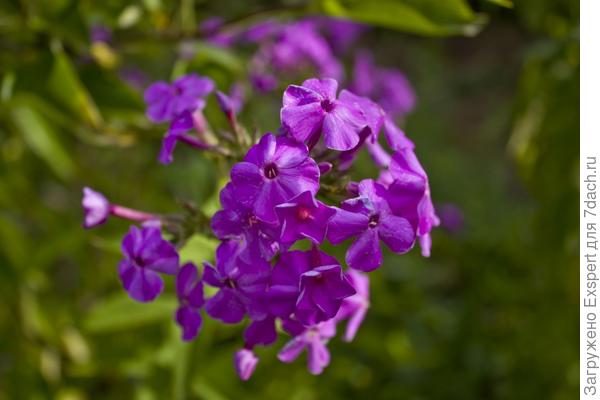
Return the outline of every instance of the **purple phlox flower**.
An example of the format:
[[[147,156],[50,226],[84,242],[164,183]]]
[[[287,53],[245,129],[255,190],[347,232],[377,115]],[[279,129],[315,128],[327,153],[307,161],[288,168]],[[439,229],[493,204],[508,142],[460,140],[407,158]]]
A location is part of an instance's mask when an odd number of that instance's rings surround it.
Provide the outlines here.
[[[315,199],[311,192],[307,191],[301,193],[287,202],[279,205],[275,209],[281,224],[281,242],[290,245],[299,240],[307,238],[316,243],[321,244],[325,237],[328,222],[335,213],[334,209]]]
[[[235,353],[234,360],[234,365],[237,373],[241,380],[246,381],[251,377],[257,365],[259,360],[256,356],[251,349],[243,348]]]
[[[310,79],[303,82],[302,86],[291,85],[285,90],[283,98],[283,107],[281,111],[281,122],[292,137],[302,142],[316,143],[322,131],[325,146],[330,149],[343,151],[352,149],[359,144],[361,131],[366,125],[365,117],[354,101],[344,101],[346,95],[343,90],[338,101],[336,95],[338,84],[334,79]]]
[[[463,211],[456,204],[450,203],[439,205],[438,210],[439,217],[441,222],[440,225],[449,232],[453,234],[457,234],[464,228],[464,224],[465,220]]]
[[[194,148],[201,150],[209,149],[211,146],[197,136],[188,135],[189,131],[194,128],[199,132],[203,131],[204,118],[200,109],[193,112],[185,111],[176,117],[171,123],[169,129],[163,138],[161,149],[158,158],[159,162],[163,164],[170,164],[173,160],[173,153],[177,142],[182,142]]]
[[[176,281],[176,290],[179,302],[179,306],[175,314],[175,320],[182,329],[182,340],[189,341],[196,337],[202,324],[202,319],[200,310],[204,304],[203,287],[202,281],[199,277],[197,267],[192,263],[187,263],[180,268],[177,274]]]
[[[283,28],[278,34],[275,41],[269,49],[271,63],[276,70],[283,71],[295,71],[302,70],[307,64],[315,67],[320,76],[326,76],[338,79],[343,79],[343,69],[340,63],[333,54],[329,45],[325,39],[318,31],[313,21],[308,20],[298,21],[298,22],[286,25]]]
[[[387,142],[391,149],[397,151],[407,149],[414,149],[415,145],[405,134],[393,121],[389,116],[386,116],[384,120],[384,134],[386,138]]]
[[[314,268],[302,274],[300,278],[300,294],[296,306],[295,315],[298,320],[305,325],[310,325],[327,320],[334,317],[338,313],[342,300],[355,294],[356,293],[342,269],[340,265],[327,265]]]
[[[350,343],[354,338],[367,313],[369,306],[369,279],[367,275],[355,270],[349,270],[347,275],[351,283],[356,290],[356,294],[343,300],[341,307],[338,313],[335,317],[336,321],[348,320],[343,340]]]
[[[257,257],[269,260],[275,255],[279,248],[277,239],[279,235],[278,226],[274,224],[267,223],[257,217],[251,207],[240,203],[236,197],[236,192],[232,183],[228,183],[222,190],[220,194],[220,199],[223,209],[214,214],[211,221],[211,227],[216,236],[222,240],[231,240],[238,241],[243,247],[238,256],[246,262],[251,264],[253,259]]]
[[[346,52],[368,28],[368,26],[350,20],[337,18],[330,18],[326,17],[320,19],[324,28],[326,36],[333,50],[337,54],[342,54]]]
[[[271,134],[266,134],[261,139],[259,143],[250,148],[243,161],[234,165],[231,172],[231,177],[236,197],[241,204],[252,206],[257,217],[267,222],[277,222],[275,206],[287,202],[298,194],[307,191],[315,195],[319,187],[319,170],[315,161],[309,157],[307,147],[288,138],[280,136],[276,137]]]
[[[338,244],[351,237],[357,237],[349,248],[346,255],[346,262],[352,268],[364,271],[370,271],[379,267],[382,262],[382,255],[379,240],[383,241],[389,249],[396,253],[405,253],[413,247],[416,233],[412,224],[404,217],[393,213],[389,203],[391,195],[384,186],[370,179],[360,181],[358,189],[359,197],[344,201],[341,208],[336,209],[336,214],[330,221],[327,236],[331,243]]]
[[[320,266],[327,265],[339,265],[338,261],[334,258],[319,250],[314,246],[310,251],[300,251],[298,250],[283,252],[274,267],[271,275],[269,288],[267,292],[267,305],[269,313],[278,317],[286,319],[294,313],[300,292],[300,281],[302,274]]]
[[[394,195],[393,206],[396,212],[408,215],[410,212],[406,209],[414,210],[414,199],[419,197],[419,182],[424,182],[424,190],[417,207],[417,233],[422,255],[427,258],[430,254],[431,241],[430,232],[434,227],[439,225],[440,221],[436,213],[432,202],[427,174],[421,165],[412,149],[405,149],[395,152],[392,156],[392,160],[389,167],[390,172],[395,181],[390,187],[390,192],[399,195]],[[406,193],[412,194],[407,197]]]
[[[97,42],[110,43],[112,39],[112,33],[110,29],[106,25],[100,24],[95,24],[90,30],[90,42]]]
[[[320,162],[319,161],[318,166],[320,173],[321,177],[322,176],[330,172],[333,168],[333,164],[329,162]]]
[[[173,245],[161,237],[160,229],[152,227],[139,228],[132,226],[129,232],[124,238],[122,244],[122,250],[125,258],[121,260],[118,267],[120,278],[124,288],[133,299],[142,302],[148,302],[153,300],[163,291],[163,280],[159,274],[176,275],[179,264],[179,256]]]
[[[84,211],[84,222],[83,226],[86,228],[91,228],[103,224],[107,220],[110,213],[110,204],[104,195],[87,187],[83,187],[83,195],[82,204]]]
[[[277,340],[277,335],[275,323],[275,317],[271,315],[266,315],[264,318],[253,320],[244,331],[244,339],[247,347],[252,348],[257,345],[268,345],[273,343]]]
[[[412,111],[416,102],[416,97],[413,89],[409,82],[403,73],[395,69],[387,69],[379,68],[374,65],[373,57],[371,53],[367,51],[362,51],[357,54],[354,71],[354,76],[352,88],[357,94],[370,97],[379,104],[387,112],[392,116],[401,117]]]
[[[148,106],[146,114],[151,121],[157,123],[171,121],[186,111],[192,112],[200,108],[203,108],[205,103],[203,98],[213,91],[215,85],[211,79],[206,77],[201,77],[195,74],[189,74],[176,79],[172,84],[161,81],[155,83],[148,87],[144,93],[144,99]]]
[[[319,324],[309,327],[302,333],[296,336],[283,347],[278,354],[278,359],[283,362],[288,363],[293,362],[306,348],[308,369],[311,374],[318,375],[330,364],[330,354],[326,346],[327,342],[335,336],[336,330],[335,320],[329,320]]]
[[[203,281],[208,285],[219,288],[218,292],[212,297],[206,301],[205,309],[208,315],[225,323],[239,323],[247,313],[252,319],[263,319],[265,314],[262,306],[270,272],[270,265],[265,261],[259,258],[252,264],[244,263],[238,255],[240,245],[235,242],[224,242],[217,248],[216,259],[216,268],[208,263],[204,263]]]

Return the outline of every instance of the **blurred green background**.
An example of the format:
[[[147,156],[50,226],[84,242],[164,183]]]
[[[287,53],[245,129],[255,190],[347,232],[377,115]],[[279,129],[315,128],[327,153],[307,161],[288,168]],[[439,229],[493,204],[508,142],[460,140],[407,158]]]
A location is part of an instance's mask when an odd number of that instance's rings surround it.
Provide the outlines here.
[[[307,2],[156,0],[130,1],[0,0],[0,315],[0,399],[365,399],[576,399],[578,387],[578,253],[579,45],[578,38],[579,2],[548,0],[497,1],[427,0],[328,0]],[[85,184],[103,192],[115,202],[164,213],[180,211],[180,201],[192,201],[214,210],[216,181],[225,172],[191,149],[178,148],[175,162],[166,168],[155,161],[163,131],[145,120],[141,93],[119,79],[125,68],[141,68],[151,80],[166,79],[188,70],[211,76],[222,89],[243,76],[247,54],[218,49],[193,40],[194,58],[178,58],[180,38],[194,31],[197,24],[214,15],[239,24],[271,17],[295,17],[313,11],[350,16],[374,24],[357,45],[372,48],[380,65],[402,68],[416,88],[419,104],[404,124],[430,177],[434,203],[456,205],[464,214],[464,228],[454,233],[439,227],[433,234],[432,258],[424,260],[416,251],[401,257],[386,254],[385,266],[372,275],[372,307],[353,344],[331,341],[332,363],[320,377],[309,375],[303,358],[288,366],[274,358],[285,338],[269,349],[256,349],[261,361],[251,381],[241,383],[233,370],[232,355],[240,346],[241,326],[223,326],[207,319],[199,338],[191,344],[182,344],[172,320],[175,299],[166,295],[150,305],[136,304],[122,291],[116,272],[120,240],[128,224],[115,220],[93,231],[82,230],[81,189]],[[279,94],[254,99],[240,118],[248,125],[271,129],[277,127]],[[99,22],[114,30],[112,47],[89,47],[89,28]],[[183,257],[197,261],[211,257],[212,243],[196,238],[184,248]],[[373,171],[366,156],[356,168],[366,175]]]

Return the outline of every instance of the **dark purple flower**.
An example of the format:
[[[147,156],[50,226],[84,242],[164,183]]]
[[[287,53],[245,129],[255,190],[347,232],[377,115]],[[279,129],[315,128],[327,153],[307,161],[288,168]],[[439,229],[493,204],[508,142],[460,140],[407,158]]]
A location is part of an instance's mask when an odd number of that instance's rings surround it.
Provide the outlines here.
[[[414,210],[414,198],[421,198],[417,207],[417,233],[422,255],[427,258],[430,254],[431,240],[430,235],[430,231],[441,222],[435,212],[431,197],[427,175],[412,149],[407,148],[396,152],[392,156],[392,160],[389,166],[389,170],[395,181],[390,187],[390,192],[397,195],[393,195],[392,206],[396,213],[401,213],[409,216],[410,210]],[[419,180],[425,183],[423,195],[419,197],[419,192],[417,188]],[[412,196],[407,196],[406,193],[412,193]],[[404,202],[408,198],[408,205]]]
[[[110,204],[104,195],[87,187],[83,187],[83,193],[82,206],[84,210],[84,222],[83,226],[86,228],[91,228],[103,224],[108,218],[110,214]]]
[[[356,291],[356,294],[343,300],[341,307],[338,313],[335,317],[336,321],[348,320],[343,339],[347,342],[351,342],[354,338],[367,313],[369,306],[369,279],[367,275],[355,270],[351,270],[346,274]]]
[[[310,79],[303,82],[302,86],[290,85],[283,94],[283,107],[281,111],[281,123],[296,140],[303,142],[315,143],[322,131],[325,146],[330,149],[343,151],[352,149],[359,144],[361,131],[366,124],[363,113],[358,109],[353,101],[344,101],[346,95],[343,90],[339,100],[335,98],[338,85],[334,79]]]
[[[231,240],[238,241],[242,246],[239,256],[245,261],[251,264],[253,259],[257,257],[269,260],[275,255],[279,248],[277,238],[279,237],[276,225],[267,223],[259,219],[255,214],[252,208],[241,203],[237,200],[235,190],[232,183],[228,183],[222,190],[220,194],[220,199],[223,209],[214,214],[211,221],[211,227],[216,236],[222,240]]]
[[[259,143],[250,148],[243,161],[234,165],[231,172],[231,177],[236,197],[240,203],[253,207],[256,216],[267,222],[277,222],[275,206],[288,201],[298,194],[307,191],[315,195],[319,187],[319,170],[315,161],[309,157],[307,147],[288,138],[280,136],[276,138],[273,134],[265,134]]]
[[[293,250],[282,253],[278,261],[272,271],[270,283],[266,298],[267,298],[267,306],[270,313],[278,317],[287,319],[294,312],[298,298],[300,294],[300,281],[302,274],[315,268],[326,265],[339,265],[338,261],[334,258],[319,250],[313,246],[312,250],[306,251]]]
[[[336,215],[330,220],[327,236],[331,243],[338,244],[351,237],[357,237],[346,253],[346,262],[352,268],[364,271],[370,271],[379,267],[382,262],[382,255],[379,241],[380,239],[395,253],[405,253],[413,247],[415,239],[415,228],[405,217],[394,214],[388,201],[390,194],[384,186],[372,180],[368,179],[360,182],[359,187],[359,197],[344,201],[341,209],[337,209]]]
[[[253,351],[249,349],[244,348],[235,353],[234,360],[234,364],[236,371],[238,375],[243,381],[247,381],[252,375],[259,361]]]
[[[281,241],[290,245],[299,240],[307,238],[316,243],[321,244],[325,237],[328,222],[335,213],[334,209],[315,199],[311,192],[306,191],[289,200],[287,203],[280,204],[275,209],[281,224]]]
[[[203,287],[202,280],[199,278],[196,266],[192,263],[187,263],[181,267],[177,274],[176,281],[176,289],[179,302],[179,306],[175,315],[175,319],[182,329],[182,340],[189,341],[196,337],[202,324],[202,319],[200,310],[204,304]]]
[[[367,96],[375,101],[382,106],[384,110],[393,116],[401,117],[410,112],[415,107],[416,97],[414,91],[408,80],[400,71],[393,69],[387,69],[379,68],[374,65],[372,54],[366,50],[358,54],[356,58],[353,83],[352,88],[358,95]]]
[[[245,263],[238,257],[239,249],[239,244],[235,242],[224,242],[218,247],[216,257],[216,268],[206,262],[204,266],[203,281],[209,285],[220,289],[214,296],[207,300],[205,308],[208,315],[225,323],[239,323],[247,313],[252,318],[258,319],[265,318],[260,306],[264,296],[269,278],[270,268],[268,262],[258,258],[253,265]]]
[[[119,264],[119,274],[124,288],[133,299],[142,302],[148,302],[153,300],[163,291],[163,281],[159,273],[176,275],[179,264],[179,255],[171,243],[162,239],[160,229],[153,227],[138,228],[132,225],[129,232],[124,238],[122,244],[122,250],[125,257]]]
[[[214,82],[209,78],[199,76],[195,74],[188,74],[177,79],[171,84],[160,81],[153,84],[147,88],[144,94],[144,99],[148,106],[146,114],[152,122],[159,123],[173,120],[185,111],[191,112],[204,107],[204,102],[203,98],[213,91],[214,87]]]
[[[329,340],[335,336],[336,330],[335,320],[329,320],[308,328],[302,333],[296,336],[283,347],[278,354],[278,359],[283,362],[292,363],[305,349],[307,352],[307,362],[309,372],[315,375],[319,375],[330,362],[330,355],[326,345]]]
[[[300,295],[297,302],[295,312],[296,318],[305,325],[310,325],[327,320],[334,317],[338,312],[341,306],[342,300],[357,293],[348,280],[340,265],[328,265],[318,267],[310,270],[302,274],[300,278]]]

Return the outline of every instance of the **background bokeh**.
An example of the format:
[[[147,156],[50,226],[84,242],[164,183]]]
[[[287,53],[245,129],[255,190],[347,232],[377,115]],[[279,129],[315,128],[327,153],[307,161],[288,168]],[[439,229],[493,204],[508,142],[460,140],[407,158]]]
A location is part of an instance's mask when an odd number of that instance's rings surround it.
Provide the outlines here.
[[[0,0],[0,354],[0,399],[368,399],[574,399],[578,389],[578,237],[579,61],[579,2],[564,0],[520,0],[510,9],[508,0],[470,1],[475,19],[453,20],[452,7],[467,6],[463,1],[395,0],[287,2],[124,0],[91,1],[57,0],[34,1]],[[403,69],[416,89],[419,104],[404,124],[430,177],[434,203],[447,210],[449,205],[461,211],[464,221],[457,229],[435,229],[431,259],[424,259],[415,251],[402,257],[386,254],[385,265],[372,275],[372,307],[354,342],[348,345],[337,338],[331,342],[332,364],[317,378],[307,373],[303,358],[288,366],[274,357],[284,341],[268,349],[258,348],[260,363],[250,382],[240,382],[232,366],[232,355],[240,345],[241,326],[223,326],[207,319],[199,338],[191,344],[182,344],[172,318],[175,300],[167,295],[150,305],[135,304],[121,289],[115,270],[126,222],[114,221],[91,231],[82,230],[81,187],[91,185],[117,202],[153,212],[178,212],[182,201],[193,201],[210,210],[215,208],[215,191],[223,171],[193,150],[178,148],[175,162],[166,168],[155,161],[163,131],[146,121],[140,92],[120,78],[138,67],[153,81],[191,70],[212,77],[225,88],[244,74],[244,53],[214,48],[198,40],[187,43],[193,57],[181,58],[180,38],[208,17],[219,16],[238,23],[276,17],[294,18],[310,11],[334,13],[343,6],[363,8],[351,15],[374,24],[355,46],[373,49],[378,64]],[[240,120],[264,130],[277,128],[279,93],[252,98]],[[113,28],[114,38],[111,47],[89,46],[89,28],[98,22]],[[184,256],[198,261],[211,257],[212,243],[197,238],[184,249]],[[410,6],[429,18],[429,26],[400,12]],[[357,165],[358,174],[370,175],[375,170],[366,156]]]

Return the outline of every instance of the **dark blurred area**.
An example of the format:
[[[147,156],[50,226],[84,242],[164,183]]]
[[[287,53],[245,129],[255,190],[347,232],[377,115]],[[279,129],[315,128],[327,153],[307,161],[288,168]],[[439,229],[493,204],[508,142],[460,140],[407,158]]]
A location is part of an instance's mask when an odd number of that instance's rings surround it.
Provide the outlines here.
[[[280,364],[275,355],[284,342],[256,352],[261,360],[250,382],[239,381],[232,366],[232,355],[238,349],[241,326],[223,326],[207,319],[198,340],[184,345],[171,319],[175,300],[166,296],[149,305],[134,303],[122,292],[116,273],[120,240],[129,225],[117,220],[90,232],[82,229],[81,187],[93,186],[120,203],[146,210],[177,212],[182,201],[194,201],[211,211],[222,169],[191,150],[182,149],[170,167],[160,166],[155,159],[163,132],[146,121],[140,89],[121,79],[125,67],[142,81],[166,79],[179,67],[213,77],[220,87],[227,87],[244,73],[244,57],[200,44],[191,62],[179,60],[177,38],[152,34],[175,21],[185,27],[216,15],[235,21],[249,14],[254,19],[299,16],[297,3],[182,1],[177,5],[158,0],[101,2],[57,0],[43,2],[3,0],[0,7],[0,300],[0,399],[281,399],[574,399],[578,389],[578,293],[579,43],[579,2],[523,0],[506,9],[491,1],[471,1],[472,9],[487,22],[474,37],[426,35],[374,25],[354,46],[372,49],[379,65],[400,68],[415,86],[417,107],[403,125],[428,173],[442,225],[433,232],[432,256],[426,259],[415,251],[401,257],[386,252],[384,266],[372,275],[371,310],[353,343],[331,342],[332,363],[320,377],[307,374],[304,358],[292,364]],[[240,121],[270,130],[278,125],[280,91],[270,96],[252,98]],[[88,46],[89,27],[101,22],[115,28],[113,49]],[[199,241],[186,248],[187,258],[212,258],[210,244]],[[356,169],[360,175],[372,175],[376,169],[365,154]]]

